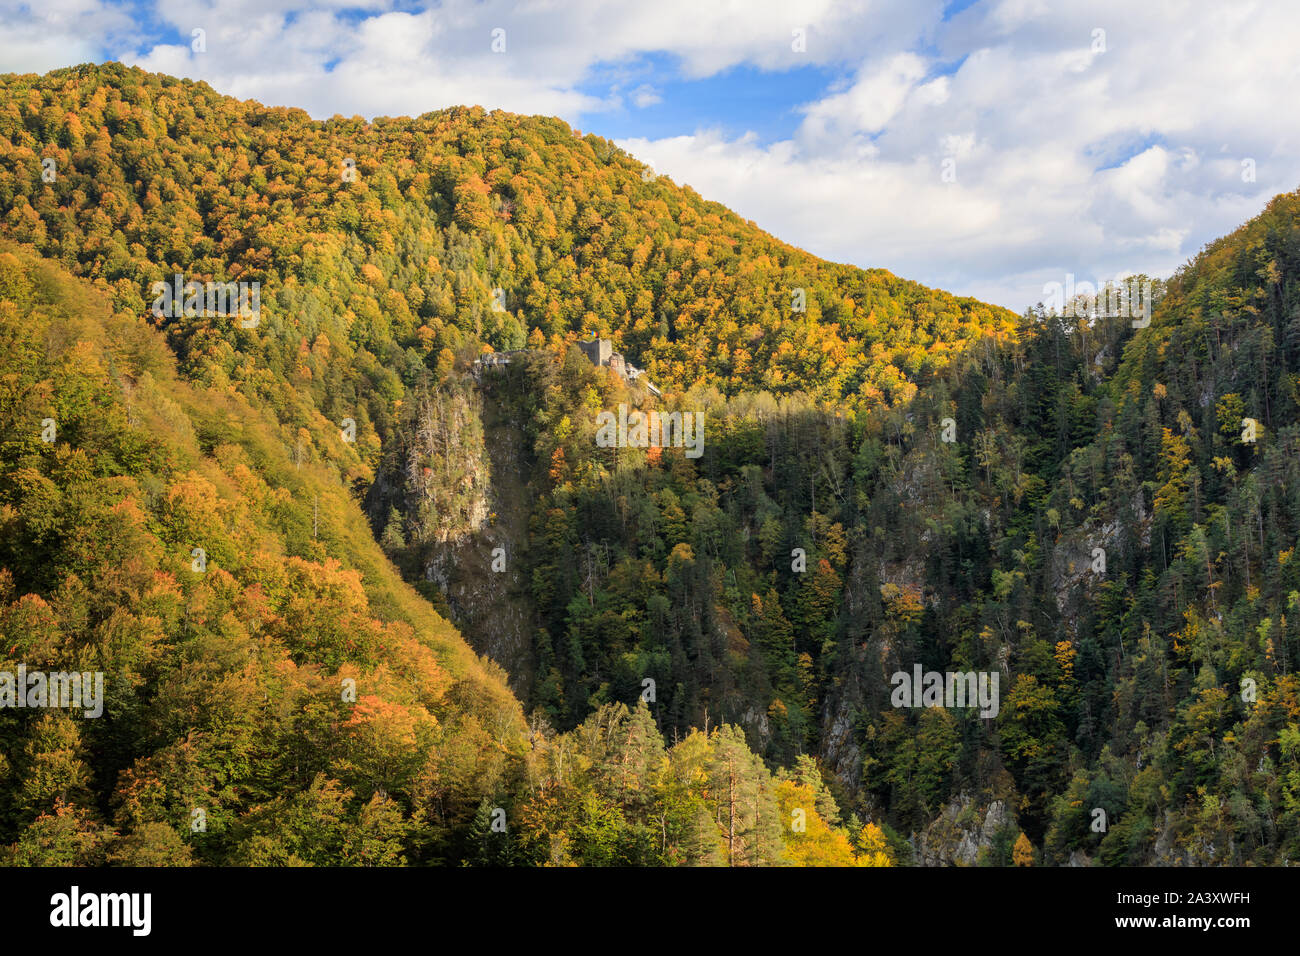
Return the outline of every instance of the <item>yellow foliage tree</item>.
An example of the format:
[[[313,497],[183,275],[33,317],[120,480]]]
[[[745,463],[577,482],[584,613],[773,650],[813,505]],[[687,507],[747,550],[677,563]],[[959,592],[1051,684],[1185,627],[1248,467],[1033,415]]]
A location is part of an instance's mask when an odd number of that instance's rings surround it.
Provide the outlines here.
[[[1022,867],[1032,866],[1034,862],[1034,849],[1032,844],[1022,831],[1013,846],[1013,862],[1015,866]]]
[[[811,786],[790,780],[781,780],[777,786],[777,795],[785,847],[785,860],[792,866],[852,866],[856,863],[851,845],[843,832],[830,827],[815,809],[816,796]]]
[[[857,856],[857,865],[867,867],[891,867],[895,865],[893,858],[889,851],[885,835],[881,827],[873,823],[867,823],[860,832],[859,839],[859,850]]]

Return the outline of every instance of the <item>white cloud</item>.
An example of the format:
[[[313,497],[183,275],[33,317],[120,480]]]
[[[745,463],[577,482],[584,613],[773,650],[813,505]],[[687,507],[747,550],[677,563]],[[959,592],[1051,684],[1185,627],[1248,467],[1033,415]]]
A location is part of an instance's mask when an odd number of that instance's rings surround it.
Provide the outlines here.
[[[206,80],[217,89],[270,102],[301,106],[318,118],[340,113],[412,115],[458,104],[564,116],[572,121],[617,103],[619,98],[589,96],[576,90],[596,66],[622,63],[650,53],[672,53],[686,78],[706,77],[743,63],[769,69],[836,63],[874,51],[888,51],[910,43],[938,16],[943,0],[754,0],[702,3],[692,0],[615,4],[593,0],[533,0],[526,2],[451,0],[416,14],[389,10],[387,3],[374,3],[359,25],[341,11],[367,5],[335,0],[329,12],[300,0],[180,0],[159,8],[159,15],[185,37],[195,25],[208,31],[208,53],[189,56],[188,47],[116,48],[108,52],[133,65]],[[643,84],[629,96],[637,108],[655,104],[661,93]],[[807,31],[806,52],[793,51],[791,33],[797,26]],[[504,52],[493,52],[493,30],[503,30]]]
[[[43,73],[55,69],[103,59],[96,39],[103,37],[126,38],[134,28],[133,20],[125,11],[108,7],[97,0],[45,0],[29,3],[22,0],[0,0],[0,70],[21,73]]]
[[[848,90],[825,98],[807,107],[803,133],[807,138],[821,140],[834,137],[849,139],[855,136],[879,132],[898,114],[909,94],[926,73],[925,62],[915,54],[899,53],[877,68],[864,67],[857,80]]]
[[[639,108],[645,108],[658,103],[662,102],[662,96],[648,85],[643,84],[633,91],[632,98],[634,105]]]

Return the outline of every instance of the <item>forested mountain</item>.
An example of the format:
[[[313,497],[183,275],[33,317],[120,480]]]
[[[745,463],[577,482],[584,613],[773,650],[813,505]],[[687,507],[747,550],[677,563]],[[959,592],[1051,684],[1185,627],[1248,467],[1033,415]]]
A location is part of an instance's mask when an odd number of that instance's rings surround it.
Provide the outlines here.
[[[168,329],[190,376],[274,394],[290,381],[331,413],[364,386],[363,400],[392,399],[441,348],[520,348],[533,328],[548,343],[592,332],[609,335],[664,387],[685,387],[704,377],[726,391],[754,387],[869,403],[910,396],[912,381],[943,364],[978,333],[1009,330],[1015,318],[1004,310],[923,287],[885,273],[826,263],[778,241],[594,136],[582,137],[560,121],[463,108],[407,119],[311,121],[305,112],[224,98],[206,86],[109,64],[3,78],[0,112],[0,203],[7,235],[110,287],[119,306],[144,313],[150,284],[179,272],[188,279],[261,281],[264,318],[255,335],[193,322]],[[43,183],[42,162],[53,159],[58,178]],[[316,350],[320,335],[334,351],[328,364]],[[365,352],[383,367],[366,367]]]
[[[1170,279],[1148,328],[1114,317],[1025,316],[805,254],[561,121],[460,108],[409,119],[329,119],[219,96],[206,86],[106,64],[0,81],[0,328],[4,349],[0,418],[0,666],[105,672],[105,717],[0,709],[0,843],[9,862],[635,864],[1284,863],[1300,850],[1300,638],[1296,634],[1300,420],[1300,195],[1288,195]],[[704,454],[598,445],[597,414],[620,404],[705,415]],[[959,709],[894,707],[890,675],[917,667],[999,675],[997,716]],[[260,314],[156,315],[152,285],[182,280],[260,284]],[[665,391],[661,398],[590,362],[572,343],[594,332],[612,340]],[[474,373],[477,354],[527,347],[505,370]]]
[[[385,560],[345,482],[345,467],[329,460],[299,461],[271,418],[234,391],[184,383],[161,335],[50,263],[16,247],[0,249],[0,344],[6,357],[0,384],[0,671],[103,672],[103,715],[96,720],[68,710],[0,709],[0,857],[12,864],[183,864],[617,863],[890,865],[881,827],[841,818],[811,759],[774,777],[733,726],[695,732],[668,749],[645,708],[607,707],[569,736],[527,726],[496,665],[480,660]],[[800,809],[801,829],[781,828]]]
[[[533,524],[526,558],[538,625],[530,701],[564,726],[608,699],[628,699],[645,674],[657,678],[659,722],[679,732],[706,717],[741,724],[758,752],[779,765],[806,751],[817,755],[842,805],[917,837],[913,849],[926,862],[1009,861],[1017,826],[1048,862],[1163,863],[1283,863],[1300,850],[1300,641],[1294,621],[1300,602],[1300,572],[1292,558],[1300,528],[1300,194],[1289,194],[1171,278],[1148,328],[1127,317],[1066,319],[1035,309],[1010,341],[988,337],[954,361],[910,402],[853,413],[765,395],[723,397],[706,387],[671,400],[677,407],[709,409],[709,454],[595,447],[591,409],[630,398],[582,361],[551,363],[498,386],[535,448]],[[996,717],[946,708],[900,709],[891,698],[891,674],[923,670],[998,672],[1003,693]],[[953,850],[965,834],[980,852]]]

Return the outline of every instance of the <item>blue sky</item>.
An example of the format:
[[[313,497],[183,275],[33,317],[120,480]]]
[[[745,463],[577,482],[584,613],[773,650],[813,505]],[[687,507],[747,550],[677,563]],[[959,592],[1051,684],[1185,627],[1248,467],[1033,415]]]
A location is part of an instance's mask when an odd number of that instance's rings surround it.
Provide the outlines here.
[[[1133,273],[1169,274],[1209,241],[1258,213],[1270,196],[1300,187],[1300,132],[1291,100],[1300,83],[1300,5],[1282,0],[1249,0],[1232,4],[1115,0],[665,0],[655,2],[445,0],[437,4],[372,0],[308,3],[297,0],[45,0],[29,3],[0,0],[0,70],[28,72],[109,59],[206,81],[227,94],[306,109],[313,115],[411,115],[459,104],[557,116],[584,130],[611,138],[657,171],[733,208],[779,237],[829,259],[873,267],[1020,310],[1043,298],[1043,287],[1071,276],[1098,284]],[[203,50],[190,44],[194,30],[203,30]]]
[[[806,65],[775,72],[741,64],[704,78],[685,78],[675,55],[654,52],[626,63],[598,63],[578,88],[594,98],[619,98],[618,106],[592,111],[581,117],[591,130],[614,140],[635,136],[653,139],[690,134],[701,128],[713,128],[732,138],[752,132],[763,145],[793,136],[802,120],[801,107],[822,97],[842,76],[830,66]]]

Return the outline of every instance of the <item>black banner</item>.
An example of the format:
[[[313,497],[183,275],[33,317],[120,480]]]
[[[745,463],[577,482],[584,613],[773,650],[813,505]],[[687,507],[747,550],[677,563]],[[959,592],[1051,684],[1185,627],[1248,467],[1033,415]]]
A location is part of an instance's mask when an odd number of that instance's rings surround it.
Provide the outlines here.
[[[127,945],[242,937],[299,944],[369,945],[378,934],[478,936],[495,946],[512,937],[534,945],[563,925],[611,942],[644,932],[648,942],[674,924],[715,923],[719,931],[762,939],[770,932],[847,920],[864,941],[893,940],[925,946],[968,932],[972,940],[1013,937],[1021,924],[1027,939],[1040,938],[1044,920],[1057,925],[1061,939],[1140,938],[1186,942],[1190,936],[1225,945],[1259,929],[1282,932],[1282,909],[1295,895],[1295,879],[1286,869],[731,869],[293,869],[12,869],[0,871],[9,922],[20,935],[115,939]]]

